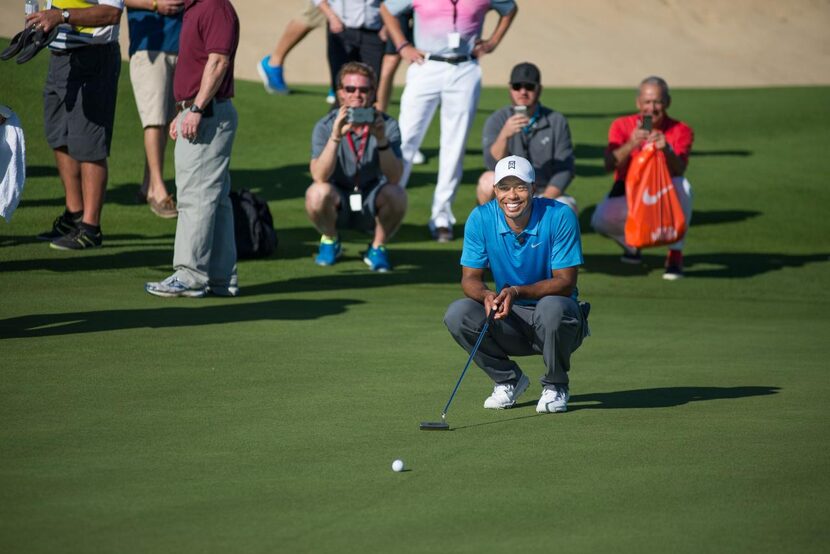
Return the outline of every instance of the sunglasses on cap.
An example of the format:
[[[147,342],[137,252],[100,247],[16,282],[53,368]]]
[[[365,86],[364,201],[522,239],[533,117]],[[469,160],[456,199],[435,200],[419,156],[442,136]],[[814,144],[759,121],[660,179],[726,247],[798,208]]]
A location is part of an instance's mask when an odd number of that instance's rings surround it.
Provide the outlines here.
[[[537,85],[534,83],[512,83],[511,86],[512,90],[517,91],[524,89],[529,92],[533,92],[537,89]]]
[[[348,85],[341,87],[348,93],[354,93],[358,91],[363,94],[368,94],[373,88],[367,87],[359,87]]]

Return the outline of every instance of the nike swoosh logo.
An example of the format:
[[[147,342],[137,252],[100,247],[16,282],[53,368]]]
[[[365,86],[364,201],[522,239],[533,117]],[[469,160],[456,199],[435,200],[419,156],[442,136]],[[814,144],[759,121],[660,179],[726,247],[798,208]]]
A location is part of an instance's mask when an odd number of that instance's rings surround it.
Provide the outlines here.
[[[656,204],[660,197],[665,194],[671,189],[672,185],[668,185],[659,191],[654,195],[649,194],[648,190],[643,190],[642,200],[644,204],[648,205],[652,205]]]
[[[543,243],[538,243],[534,244],[531,244],[531,248],[535,248],[541,245]]]

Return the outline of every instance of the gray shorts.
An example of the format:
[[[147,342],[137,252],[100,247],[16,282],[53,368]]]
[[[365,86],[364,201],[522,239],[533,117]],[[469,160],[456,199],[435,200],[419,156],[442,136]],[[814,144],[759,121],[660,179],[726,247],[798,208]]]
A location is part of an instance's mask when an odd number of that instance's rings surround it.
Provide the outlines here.
[[[347,228],[361,230],[367,232],[374,232],[376,221],[376,201],[379,191],[389,183],[384,181],[380,181],[366,188],[361,191],[362,199],[362,212],[351,212],[349,201],[349,197],[352,191],[339,187],[335,187],[340,196],[340,204],[336,224],[337,229]]]
[[[59,54],[53,53],[50,57],[44,93],[44,124],[47,141],[52,149],[66,147],[68,154],[77,161],[99,161],[107,158],[110,151],[116,102],[117,86],[121,65],[119,44],[112,43],[105,45],[87,46]]]

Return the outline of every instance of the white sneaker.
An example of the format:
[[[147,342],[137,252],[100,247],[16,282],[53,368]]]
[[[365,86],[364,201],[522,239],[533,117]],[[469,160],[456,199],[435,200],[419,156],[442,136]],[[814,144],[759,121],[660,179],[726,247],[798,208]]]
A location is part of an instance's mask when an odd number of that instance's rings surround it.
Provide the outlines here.
[[[536,408],[537,413],[554,413],[567,411],[567,403],[569,399],[569,389],[567,385],[546,385],[543,389],[542,394]]]
[[[421,165],[426,163],[426,158],[422,151],[418,150],[414,155],[412,160],[412,164],[415,165]]]
[[[494,386],[493,393],[484,401],[484,407],[490,409],[505,409],[514,406],[518,397],[529,387],[529,378],[523,373],[516,385],[504,384],[498,384]]]

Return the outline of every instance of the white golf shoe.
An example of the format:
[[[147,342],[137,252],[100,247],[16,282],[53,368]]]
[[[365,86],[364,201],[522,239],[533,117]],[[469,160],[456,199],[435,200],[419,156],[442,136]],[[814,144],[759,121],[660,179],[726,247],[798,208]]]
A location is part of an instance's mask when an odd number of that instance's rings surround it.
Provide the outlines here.
[[[540,400],[538,401],[536,409],[537,413],[554,413],[567,411],[567,403],[569,399],[569,389],[567,385],[546,385],[543,390]]]
[[[496,384],[491,395],[484,401],[484,407],[490,409],[505,409],[514,406],[518,397],[529,387],[529,378],[523,373],[516,385],[504,384]]]

